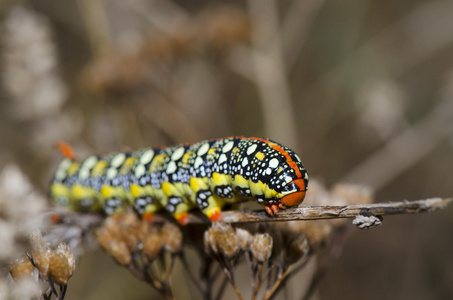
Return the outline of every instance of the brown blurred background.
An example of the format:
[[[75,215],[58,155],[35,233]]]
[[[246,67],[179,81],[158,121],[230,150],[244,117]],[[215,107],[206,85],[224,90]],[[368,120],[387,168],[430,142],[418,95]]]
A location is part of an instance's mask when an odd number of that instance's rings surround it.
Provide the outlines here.
[[[268,137],[291,147],[299,153],[312,178],[321,179],[328,187],[344,181],[368,185],[376,190],[376,201],[397,201],[452,196],[453,134],[453,1],[333,1],[311,0],[189,1],[140,0],[18,1],[3,0],[0,4],[1,40],[0,143],[0,169],[7,164],[18,164],[42,193],[46,191],[52,173],[62,156],[53,147],[58,140],[70,143],[80,157],[90,154],[173,144],[235,135]],[[386,217],[381,227],[365,231],[356,230],[343,249],[343,254],[320,285],[317,299],[453,299],[453,217],[453,207],[432,214]],[[131,276],[99,251],[84,255],[69,286],[68,299],[154,299],[155,292]],[[296,299],[304,277],[294,277],[280,298]],[[188,297],[183,273],[174,275],[181,283],[177,298]]]

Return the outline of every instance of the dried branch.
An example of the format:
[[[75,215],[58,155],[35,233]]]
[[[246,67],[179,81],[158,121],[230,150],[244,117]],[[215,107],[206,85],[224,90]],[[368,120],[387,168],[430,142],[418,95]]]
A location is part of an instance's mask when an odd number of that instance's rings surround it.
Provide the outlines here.
[[[264,211],[228,211],[222,212],[223,221],[227,223],[243,223],[266,222],[301,220],[315,220],[324,219],[347,218],[354,218],[361,215],[369,215],[380,216],[398,214],[415,214],[425,212],[431,212],[445,208],[453,200],[450,198],[445,199],[439,198],[431,198],[422,200],[394,202],[390,203],[380,203],[356,205],[332,206],[312,206],[300,207],[292,209],[288,209],[280,212],[278,216],[270,216]],[[189,216],[189,223],[210,223],[205,217],[197,213],[191,213]]]

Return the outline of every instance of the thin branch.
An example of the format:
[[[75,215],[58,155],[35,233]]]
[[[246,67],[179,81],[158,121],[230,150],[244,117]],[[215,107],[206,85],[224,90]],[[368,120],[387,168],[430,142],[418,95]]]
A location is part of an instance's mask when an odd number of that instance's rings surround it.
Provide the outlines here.
[[[451,100],[451,91],[446,91],[447,96],[442,100],[428,113],[420,120],[412,126],[404,130],[386,143],[383,147],[369,157],[346,175],[343,181],[350,182],[360,182],[372,187],[374,190],[378,190],[394,180],[399,175],[431,152],[442,142],[446,139],[451,136],[451,127],[453,123],[453,104]]]
[[[371,215],[380,216],[398,214],[414,214],[439,210],[444,208],[453,200],[450,198],[445,199],[439,198],[430,198],[430,199],[410,201],[406,201],[386,203],[380,203],[357,205],[333,206],[310,206],[294,208],[280,211],[278,216],[270,216],[264,211],[228,211],[222,212],[223,221],[227,223],[243,223],[268,222],[298,220],[314,220],[325,219],[348,218],[353,218],[359,215]],[[195,212],[189,214],[189,223],[209,223],[210,221],[200,213]]]
[[[252,46],[250,50],[250,58],[252,62],[254,74],[254,78],[262,104],[263,116],[266,135],[272,138],[278,136],[281,141],[291,146],[297,139],[296,124],[291,101],[291,94],[289,86],[282,47],[280,39],[278,35],[279,31],[279,22],[277,1],[273,0],[248,0],[248,7],[253,28],[252,35]]]
[[[97,0],[79,0],[78,4],[82,18],[84,21],[88,37],[92,50],[96,56],[102,56],[107,54],[111,52],[113,45],[112,37],[110,31],[108,19],[105,10],[101,1]]]

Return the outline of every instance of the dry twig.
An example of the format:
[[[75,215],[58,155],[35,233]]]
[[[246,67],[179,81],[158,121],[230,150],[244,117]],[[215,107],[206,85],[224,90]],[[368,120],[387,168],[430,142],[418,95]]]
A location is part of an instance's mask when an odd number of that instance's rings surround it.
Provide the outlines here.
[[[380,216],[398,214],[412,214],[435,211],[446,207],[452,200],[451,198],[444,199],[440,198],[431,198],[422,200],[394,202],[388,203],[380,203],[356,205],[330,206],[307,206],[281,211],[277,217],[268,215],[265,211],[230,211],[222,212],[223,221],[227,223],[243,223],[266,222],[301,220],[313,220],[343,218],[354,218],[360,215],[369,215]],[[209,221],[199,214],[193,213],[189,217],[189,223],[208,223]]]

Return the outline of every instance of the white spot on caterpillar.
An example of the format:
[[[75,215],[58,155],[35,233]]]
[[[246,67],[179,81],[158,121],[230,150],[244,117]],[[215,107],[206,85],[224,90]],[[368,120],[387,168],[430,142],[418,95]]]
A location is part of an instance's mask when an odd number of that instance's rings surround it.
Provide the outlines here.
[[[177,167],[176,163],[174,161],[170,161],[168,165],[166,170],[167,174],[170,174],[176,171]]]
[[[140,207],[144,207],[148,204],[146,200],[143,198],[137,198],[135,201],[135,205]]]
[[[139,165],[135,168],[135,177],[138,178],[142,177],[145,173],[146,169],[145,171],[145,166],[141,164]]]
[[[118,168],[124,161],[126,157],[126,155],[124,153],[120,153],[118,154],[112,158],[111,163],[111,167],[116,168]]]
[[[90,169],[86,168],[81,168],[79,171],[78,178],[81,180],[89,179],[88,178],[90,175]]]
[[[201,156],[207,153],[209,149],[209,143],[206,143],[204,144],[198,149],[197,154],[199,156]]]
[[[245,157],[242,162],[242,166],[244,167],[248,165],[249,162],[248,161],[247,157]]]
[[[146,165],[147,164],[151,161],[154,155],[154,150],[150,149],[149,149],[142,154],[140,158],[140,164]]]
[[[302,162],[301,161],[300,157],[296,154],[294,154],[295,157],[298,162]]]
[[[285,182],[288,183],[290,183],[292,181],[292,177],[286,176],[285,178]]]
[[[308,179],[308,174],[309,173],[305,172],[304,179],[308,180],[309,178]]]
[[[233,148],[234,144],[234,142],[233,141],[229,141],[227,144],[226,143],[222,149],[222,152],[225,153],[229,151]]]
[[[173,205],[176,205],[181,201],[177,198],[170,198],[169,201],[169,203]]]
[[[227,161],[227,156],[225,154],[221,154],[219,158],[219,159],[218,163],[221,164]]]
[[[118,172],[116,168],[109,168],[106,173],[107,178],[111,180],[117,176]]]
[[[96,156],[91,156],[86,159],[85,160],[82,165],[81,168],[85,168],[89,170],[89,169],[93,168],[96,164],[98,160]]]
[[[60,164],[55,174],[56,179],[61,180],[62,180],[65,178],[67,170],[70,166],[72,163],[70,159],[64,159]]]
[[[254,144],[249,147],[248,148],[246,153],[248,154],[246,155],[250,155],[256,151],[257,146],[258,145]]]
[[[180,147],[176,149],[171,156],[171,160],[176,161],[182,157],[184,153],[184,147]]]
[[[269,175],[270,175],[272,171],[271,168],[267,168],[265,171],[266,174]]]
[[[277,158],[272,158],[274,159],[271,159],[269,163],[269,167],[274,168],[276,168],[279,164],[279,162]]]
[[[195,160],[194,164],[194,168],[197,169],[203,164],[203,160],[202,158],[198,156]]]

